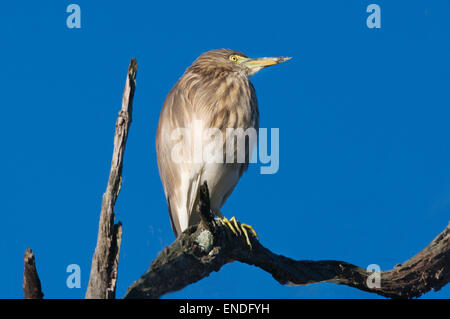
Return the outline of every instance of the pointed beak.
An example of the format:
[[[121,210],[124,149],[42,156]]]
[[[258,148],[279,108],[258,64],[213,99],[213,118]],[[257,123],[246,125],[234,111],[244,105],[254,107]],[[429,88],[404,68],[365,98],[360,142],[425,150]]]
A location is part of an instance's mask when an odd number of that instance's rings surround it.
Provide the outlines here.
[[[246,65],[247,67],[251,69],[258,68],[262,68],[282,63],[291,59],[291,57],[265,57],[261,58],[249,59],[243,61],[242,64]]]

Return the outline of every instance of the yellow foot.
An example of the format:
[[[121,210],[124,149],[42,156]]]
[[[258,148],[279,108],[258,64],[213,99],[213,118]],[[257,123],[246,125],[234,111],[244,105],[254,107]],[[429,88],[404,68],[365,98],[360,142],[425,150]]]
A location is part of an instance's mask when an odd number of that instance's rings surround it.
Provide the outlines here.
[[[222,216],[223,217],[218,217],[218,219],[222,224],[222,225],[227,227],[231,229],[232,232],[236,235],[238,235],[236,231],[230,221],[226,217]]]
[[[251,234],[258,239],[259,239],[257,234],[253,227],[247,224],[243,224],[238,222],[234,216],[229,220],[225,217],[222,216],[217,219],[225,226],[226,226],[232,230],[232,231],[236,236],[244,234],[246,241],[250,248],[252,248],[249,237],[248,230],[250,230]]]

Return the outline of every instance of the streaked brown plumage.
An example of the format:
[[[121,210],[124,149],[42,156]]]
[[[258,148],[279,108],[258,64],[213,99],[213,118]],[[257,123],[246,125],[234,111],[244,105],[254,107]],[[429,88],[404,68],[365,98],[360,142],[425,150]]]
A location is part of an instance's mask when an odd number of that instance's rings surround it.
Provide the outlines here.
[[[199,162],[174,162],[172,152],[175,146],[180,143],[179,139],[173,139],[172,132],[180,128],[185,128],[192,133],[194,142],[207,143],[197,134],[208,128],[217,128],[226,136],[226,128],[258,129],[259,117],[258,106],[255,89],[248,78],[266,66],[284,62],[288,58],[272,58],[250,59],[240,52],[227,49],[211,50],[201,55],[185,72],[169,93],[163,105],[157,130],[156,140],[157,158],[159,170],[169,208],[169,212],[173,230],[176,237],[189,226],[199,222],[199,216],[192,212],[198,188],[206,180],[208,184],[210,194],[212,211],[217,215],[221,215],[219,211],[222,206],[233,190],[243,173],[247,169],[253,145],[248,145],[245,150],[246,158],[245,162],[211,163],[203,161]],[[192,157],[192,145],[181,141],[182,145],[181,154]],[[224,140],[218,147],[224,146],[228,141]]]

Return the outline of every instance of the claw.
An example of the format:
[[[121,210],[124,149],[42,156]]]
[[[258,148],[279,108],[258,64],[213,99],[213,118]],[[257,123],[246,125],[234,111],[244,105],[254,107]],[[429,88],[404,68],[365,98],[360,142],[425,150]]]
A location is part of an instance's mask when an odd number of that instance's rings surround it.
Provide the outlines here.
[[[241,230],[235,217],[233,216],[229,221],[233,223],[237,230],[238,230],[240,236],[242,234]]]
[[[243,227],[242,228],[242,232],[244,233],[246,240],[247,243],[250,248],[251,250],[252,248],[252,246],[250,242],[247,230]]]
[[[230,222],[226,217],[221,217],[217,219],[225,226],[229,227],[233,233],[237,236],[238,235],[236,231]]]
[[[242,236],[242,233],[245,237],[246,241],[251,250],[252,247],[249,236],[248,231],[249,230],[253,236],[259,239],[259,238],[256,232],[253,228],[253,227],[247,224],[242,224],[238,222],[234,216],[228,220],[227,218],[223,216],[220,212],[216,212],[215,214],[217,219],[222,225],[227,227],[237,236]]]
[[[250,230],[252,232],[253,236],[257,238],[259,241],[259,237],[254,229],[251,225],[245,224],[241,224],[242,229],[243,228],[246,228]]]

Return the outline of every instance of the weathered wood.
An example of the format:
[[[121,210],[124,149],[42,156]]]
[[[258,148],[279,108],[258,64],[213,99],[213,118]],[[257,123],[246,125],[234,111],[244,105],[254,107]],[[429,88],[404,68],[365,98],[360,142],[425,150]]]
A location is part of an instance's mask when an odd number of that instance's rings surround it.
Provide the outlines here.
[[[35,263],[35,259],[34,254],[30,248],[27,248],[24,255],[24,277],[23,281],[24,299],[42,299],[44,295],[42,291],[41,284],[37,271]]]
[[[129,66],[124,92],[123,91],[122,106],[116,124],[116,129],[114,137],[114,147],[109,178],[106,190],[103,196],[99,225],[97,244],[93,258],[89,282],[86,294],[86,298],[104,299],[111,299],[115,298],[115,294],[118,270],[118,263],[120,251],[122,230],[122,226],[120,222],[115,224],[115,216],[114,211],[115,203],[120,191],[122,179],[123,158],[129,129],[132,119],[132,106],[136,83],[137,64],[136,59],[132,59]]]
[[[148,271],[138,280],[131,285],[124,298],[158,298],[167,293],[179,290],[207,276],[214,271],[219,271],[224,264],[234,261],[239,261],[247,264],[256,266],[272,274],[273,278],[282,284],[296,286],[322,282],[328,282],[345,285],[369,292],[392,298],[405,298],[418,297],[432,289],[438,290],[450,281],[450,225],[425,248],[415,256],[401,265],[396,266],[393,270],[380,272],[381,278],[381,288],[369,288],[367,284],[369,273],[364,269],[342,261],[327,260],[321,261],[302,260],[298,261],[274,253],[260,244],[255,238],[251,237],[251,249],[246,243],[244,237],[238,238],[228,229],[215,222],[209,213],[209,203],[202,203],[208,194],[206,185],[201,186],[199,207],[203,222],[198,226],[189,227],[173,244],[163,250],[152,263]]]

